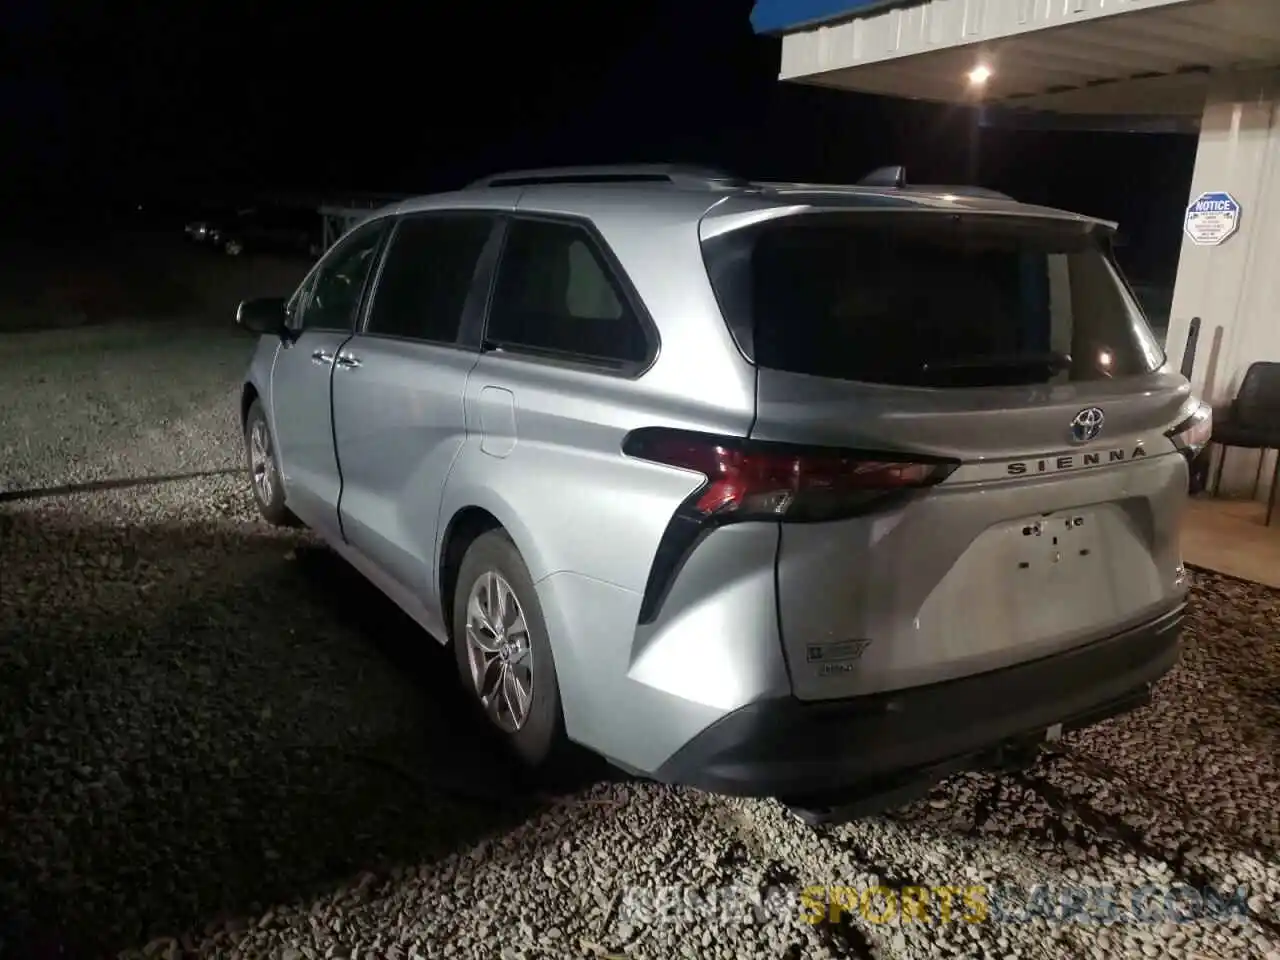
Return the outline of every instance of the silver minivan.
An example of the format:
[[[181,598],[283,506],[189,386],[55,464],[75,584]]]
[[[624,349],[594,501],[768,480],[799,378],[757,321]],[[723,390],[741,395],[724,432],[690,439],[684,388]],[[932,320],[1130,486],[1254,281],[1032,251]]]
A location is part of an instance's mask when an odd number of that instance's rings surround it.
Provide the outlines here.
[[[1190,459],[1208,439],[1211,415],[1165,358],[1109,249],[1114,225],[976,190],[907,187],[899,171],[852,186],[762,184],[675,166],[538,170],[490,177],[459,192],[408,200],[374,213],[330,248],[291,297],[242,303],[237,321],[260,336],[240,406],[255,499],[269,522],[303,522],[453,652],[481,713],[526,764],[553,767],[576,742],[634,774],[726,793],[777,796],[811,811],[875,809],[960,770],[1025,763],[1042,741],[1142,704],[1175,661],[1187,587],[1178,544]]]

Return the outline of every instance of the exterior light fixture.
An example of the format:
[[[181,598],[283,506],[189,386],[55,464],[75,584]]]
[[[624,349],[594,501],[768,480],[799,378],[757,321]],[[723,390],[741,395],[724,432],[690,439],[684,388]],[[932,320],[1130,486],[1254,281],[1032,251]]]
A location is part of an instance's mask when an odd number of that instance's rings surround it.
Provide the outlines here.
[[[991,69],[986,64],[978,64],[967,74],[968,80],[971,86],[980,87],[985,85],[992,75]]]

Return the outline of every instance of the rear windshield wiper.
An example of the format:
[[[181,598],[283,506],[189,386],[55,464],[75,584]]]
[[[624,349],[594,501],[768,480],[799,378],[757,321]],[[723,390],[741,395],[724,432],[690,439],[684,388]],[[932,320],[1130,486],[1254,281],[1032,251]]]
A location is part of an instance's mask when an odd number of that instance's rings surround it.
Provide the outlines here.
[[[982,370],[986,369],[1001,370],[1029,368],[1038,369],[1048,369],[1055,372],[1069,368],[1072,362],[1070,356],[1059,352],[1049,351],[1038,353],[1008,353],[977,355],[937,361],[925,361],[919,369],[924,373]]]

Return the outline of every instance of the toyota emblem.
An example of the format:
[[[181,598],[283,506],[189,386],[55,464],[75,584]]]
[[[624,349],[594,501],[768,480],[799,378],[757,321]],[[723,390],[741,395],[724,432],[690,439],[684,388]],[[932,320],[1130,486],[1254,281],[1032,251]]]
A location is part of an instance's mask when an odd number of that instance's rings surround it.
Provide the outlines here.
[[[1070,424],[1071,439],[1076,443],[1085,443],[1093,440],[1098,437],[1101,432],[1105,419],[1103,410],[1097,407],[1091,407],[1082,410],[1074,416]]]

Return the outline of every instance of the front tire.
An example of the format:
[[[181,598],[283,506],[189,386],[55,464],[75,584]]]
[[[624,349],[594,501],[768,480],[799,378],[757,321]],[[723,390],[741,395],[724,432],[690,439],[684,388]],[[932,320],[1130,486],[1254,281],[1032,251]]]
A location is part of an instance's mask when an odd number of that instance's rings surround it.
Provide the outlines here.
[[[481,535],[470,545],[462,561],[455,591],[453,614],[453,644],[460,677],[480,713],[524,766],[546,772],[556,767],[567,748],[555,668],[546,625],[530,575],[517,549],[504,531],[494,530]]]
[[[274,447],[274,442],[261,402],[256,399],[251,403],[245,421],[245,445],[252,492],[259,511],[267,522],[275,526],[295,526],[297,521],[285,505],[284,487]]]

